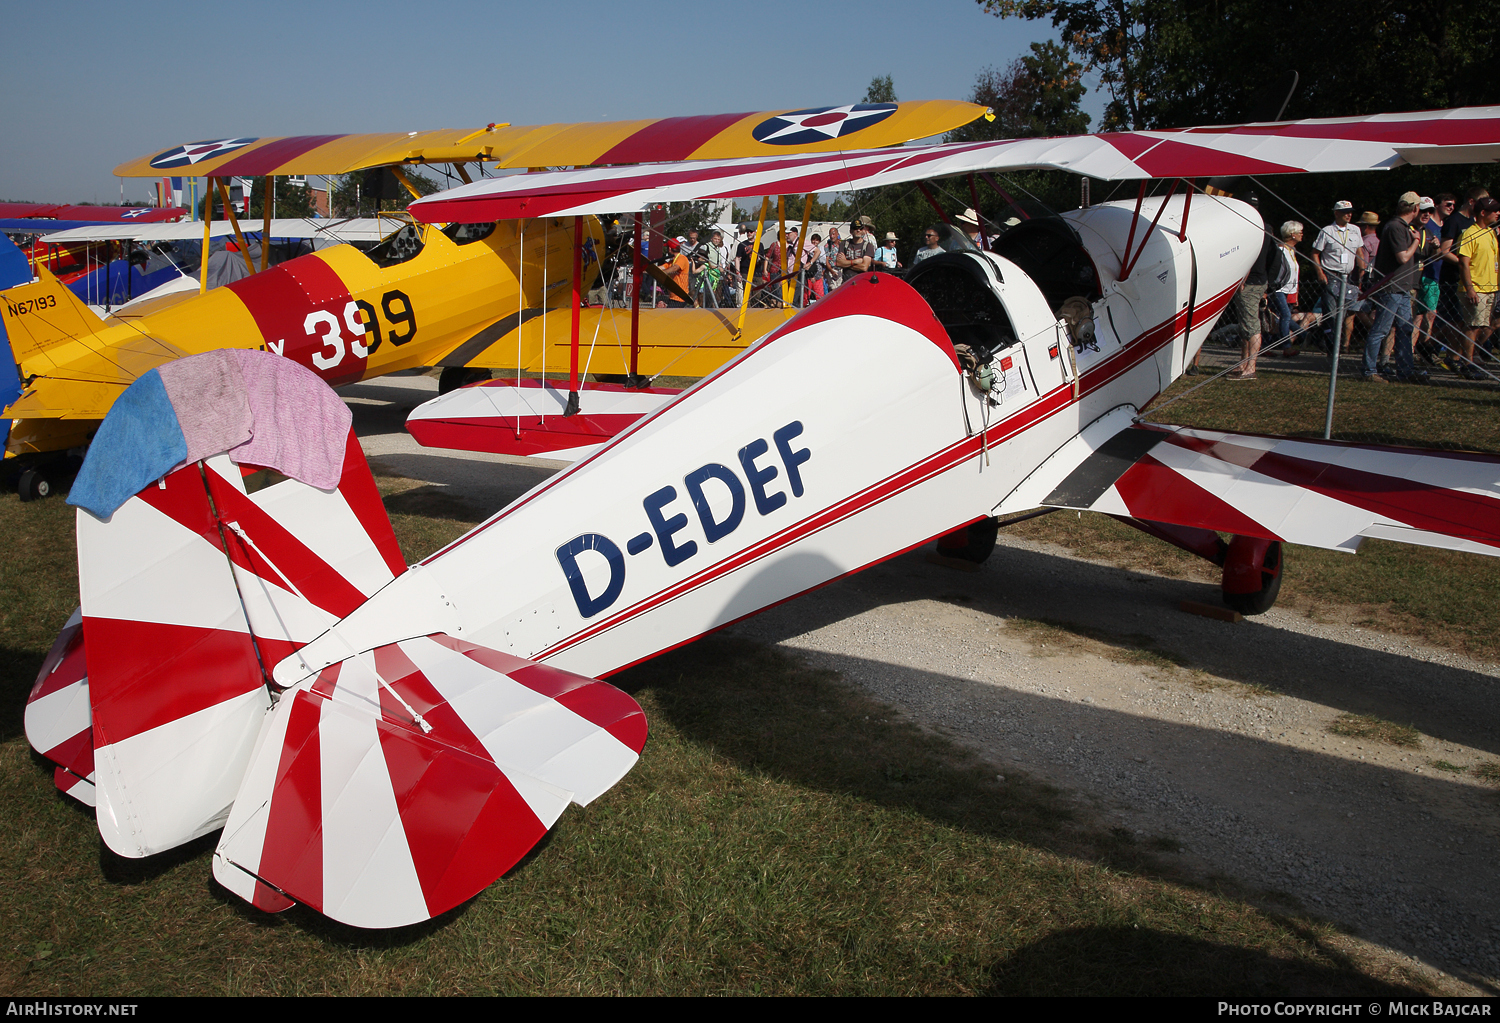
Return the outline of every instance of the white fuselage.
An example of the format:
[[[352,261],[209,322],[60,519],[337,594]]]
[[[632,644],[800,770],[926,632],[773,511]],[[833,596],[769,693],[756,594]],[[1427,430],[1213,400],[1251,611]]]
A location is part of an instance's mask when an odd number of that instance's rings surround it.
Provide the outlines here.
[[[1067,214],[1096,270],[1095,344],[1071,355],[1068,335],[1039,288],[1015,263],[994,254],[975,255],[1014,327],[1014,340],[993,355],[994,381],[986,394],[958,366],[943,328],[913,287],[893,278],[863,276],[797,317],[721,370],[395,581],[275,671],[285,685],[355,652],[436,631],[598,678],[1001,509],[1040,465],[1112,410],[1134,412],[1174,380],[1202,343],[1261,246],[1261,219],[1242,202],[1197,196],[1183,238],[1181,196],[1171,199],[1152,230],[1161,201],[1102,206]],[[1130,234],[1141,252],[1124,281],[1118,278]]]

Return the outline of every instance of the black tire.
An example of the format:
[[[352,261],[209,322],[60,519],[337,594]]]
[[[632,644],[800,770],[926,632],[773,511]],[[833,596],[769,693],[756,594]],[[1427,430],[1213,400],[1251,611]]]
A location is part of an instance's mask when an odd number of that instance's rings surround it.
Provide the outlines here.
[[[998,532],[998,520],[991,517],[971,524],[963,530],[957,531],[940,539],[937,551],[942,555],[972,562],[977,564],[985,562],[991,554],[996,544]]]
[[[491,371],[487,369],[482,369],[467,367],[447,367],[442,370],[439,379],[439,394],[444,395],[465,385],[476,382],[491,379]]]
[[[44,499],[51,494],[51,482],[38,470],[33,469],[23,472],[19,479],[17,487],[20,500],[24,502]]]
[[[1282,579],[1281,542],[1274,542],[1266,552],[1261,573],[1262,589],[1253,593],[1230,593],[1221,591],[1222,597],[1227,606],[1245,616],[1255,616],[1269,611],[1276,601]]]

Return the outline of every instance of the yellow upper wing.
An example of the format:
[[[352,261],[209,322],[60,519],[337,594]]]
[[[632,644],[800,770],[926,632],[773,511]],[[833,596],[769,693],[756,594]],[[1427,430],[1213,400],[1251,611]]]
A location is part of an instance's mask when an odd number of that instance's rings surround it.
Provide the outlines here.
[[[331,175],[390,164],[483,162],[501,167],[548,167],[726,158],[881,147],[942,134],[987,113],[984,107],[960,101],[913,101],[625,121],[528,126],[492,125],[474,129],[444,129],[406,133],[321,135],[268,138],[242,137],[191,142],[119,165],[113,172],[122,177],[196,176]]]

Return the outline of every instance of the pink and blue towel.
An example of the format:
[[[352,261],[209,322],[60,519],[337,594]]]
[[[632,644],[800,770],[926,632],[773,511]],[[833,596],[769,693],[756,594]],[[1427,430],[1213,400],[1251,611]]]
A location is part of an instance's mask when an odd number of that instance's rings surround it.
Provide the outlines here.
[[[136,493],[181,465],[226,452],[234,463],[268,467],[321,490],[335,489],[341,477],[346,440],[353,416],[342,400],[312,370],[271,353],[249,350],[221,350],[180,359],[143,374],[117,399],[96,435],[67,500],[104,519]]]

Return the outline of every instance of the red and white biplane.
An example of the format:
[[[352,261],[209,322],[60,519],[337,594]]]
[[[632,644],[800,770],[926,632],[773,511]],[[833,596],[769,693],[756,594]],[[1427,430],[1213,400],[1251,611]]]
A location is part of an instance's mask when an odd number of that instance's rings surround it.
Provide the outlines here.
[[[266,909],[298,902],[362,927],[424,920],[472,896],[518,860],[571,801],[588,802],[626,773],[645,743],[645,723],[633,700],[597,679],[936,537],[953,553],[983,557],[1001,515],[1053,506],[1111,513],[1222,565],[1225,598],[1249,613],[1270,607],[1279,585],[1282,541],[1353,551],[1365,536],[1493,554],[1500,550],[1500,457],[1156,427],[1139,412],[1189,365],[1261,247],[1263,223],[1246,203],[1194,193],[1142,197],[1022,224],[986,253],[961,241],[900,277],[863,273],[697,385],[642,415],[614,391],[595,413],[631,417],[616,435],[420,565],[403,565],[359,447],[335,412],[286,418],[293,403],[267,399],[303,386],[257,352],[213,376],[202,355],[147,375],[114,405],[76,485],[82,607],[43,668],[25,720],[32,745],[57,762],[59,785],[95,803],[104,840],[123,855],[148,855],[222,828],[213,871],[225,886]],[[989,170],[1052,166],[1112,179],[1359,170],[1500,158],[1500,108],[1351,119],[536,174],[484,181],[412,204],[422,220],[455,222],[629,211],[660,201],[838,189]],[[259,466],[292,478],[255,490]],[[486,416],[472,428],[504,432],[511,417]]]

